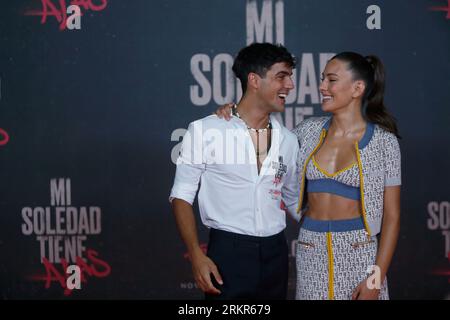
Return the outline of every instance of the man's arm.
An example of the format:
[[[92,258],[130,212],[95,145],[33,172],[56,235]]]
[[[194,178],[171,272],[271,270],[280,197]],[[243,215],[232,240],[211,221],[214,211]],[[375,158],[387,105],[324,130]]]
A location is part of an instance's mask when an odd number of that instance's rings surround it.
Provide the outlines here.
[[[218,283],[222,285],[222,280],[215,265],[202,251],[199,245],[195,217],[192,206],[196,195],[201,177],[206,168],[202,157],[203,149],[201,126],[194,122],[189,125],[187,132],[184,136],[179,158],[177,160],[177,166],[174,184],[171,193],[170,198],[178,229],[188,251],[192,266],[194,277],[200,289],[205,292],[216,294],[221,293],[211,283],[210,273],[213,273]]]
[[[219,284],[223,284],[222,279],[214,262],[202,252],[199,244],[195,218],[192,206],[187,202],[183,200],[174,198],[172,201],[172,205],[178,229],[183,240],[187,248],[192,265],[193,274],[196,281],[201,290],[207,293],[214,294],[220,294],[221,292],[212,285],[210,273],[212,273]]]

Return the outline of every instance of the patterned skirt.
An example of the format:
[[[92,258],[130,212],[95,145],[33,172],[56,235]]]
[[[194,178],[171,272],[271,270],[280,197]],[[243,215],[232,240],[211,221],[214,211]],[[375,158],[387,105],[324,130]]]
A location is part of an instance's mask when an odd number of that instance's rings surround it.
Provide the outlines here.
[[[378,243],[375,236],[369,237],[364,228],[362,218],[343,220],[314,220],[305,216],[300,229],[296,254],[297,279],[296,294],[296,299],[305,300],[322,300],[331,299],[350,300],[353,292],[360,282],[367,278],[368,274],[375,264]],[[379,299],[385,300],[389,298],[386,278],[381,285]]]

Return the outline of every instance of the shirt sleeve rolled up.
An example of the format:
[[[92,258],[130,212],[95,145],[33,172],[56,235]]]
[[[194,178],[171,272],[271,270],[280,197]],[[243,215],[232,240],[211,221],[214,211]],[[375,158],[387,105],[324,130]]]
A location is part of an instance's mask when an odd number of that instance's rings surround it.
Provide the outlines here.
[[[191,204],[192,206],[198,189],[201,176],[205,170],[206,166],[203,157],[203,146],[201,126],[198,122],[192,122],[189,126],[187,131],[183,138],[179,156],[176,165],[176,172],[174,182],[169,199],[170,203],[175,198],[183,200]]]

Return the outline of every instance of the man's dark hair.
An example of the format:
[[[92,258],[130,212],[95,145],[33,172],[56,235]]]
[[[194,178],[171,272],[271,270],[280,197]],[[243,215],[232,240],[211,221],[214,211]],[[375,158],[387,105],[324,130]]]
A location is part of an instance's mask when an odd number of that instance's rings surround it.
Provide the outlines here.
[[[247,86],[248,74],[252,72],[258,74],[260,77],[264,78],[267,72],[274,63],[285,62],[290,67],[295,68],[296,63],[294,58],[290,52],[282,45],[276,45],[269,43],[254,43],[240,50],[234,62],[232,69],[237,78],[241,81],[243,93],[245,93]]]

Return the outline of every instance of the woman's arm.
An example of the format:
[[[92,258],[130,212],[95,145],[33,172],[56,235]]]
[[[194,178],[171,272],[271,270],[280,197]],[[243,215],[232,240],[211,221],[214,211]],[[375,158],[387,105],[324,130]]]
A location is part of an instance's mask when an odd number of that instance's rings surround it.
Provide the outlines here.
[[[384,211],[380,237],[380,242],[377,255],[376,264],[380,269],[381,279],[381,283],[384,281],[394,253],[397,243],[400,227],[400,186],[386,186],[384,193]]]
[[[400,225],[400,186],[386,186],[384,192],[384,211],[380,237],[380,241],[376,259],[376,264],[380,269],[380,278],[378,283],[382,284],[385,279],[387,273],[396,247],[399,233]],[[378,297],[380,290],[375,288],[370,289],[367,284],[368,281],[364,280],[356,289],[353,294],[352,298],[364,300],[369,299],[378,299]]]

